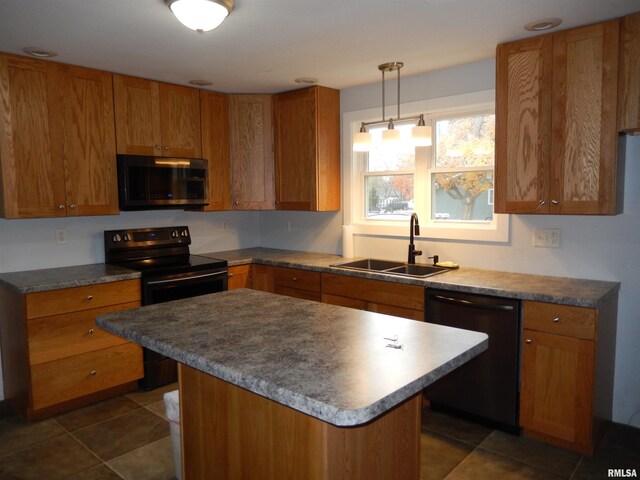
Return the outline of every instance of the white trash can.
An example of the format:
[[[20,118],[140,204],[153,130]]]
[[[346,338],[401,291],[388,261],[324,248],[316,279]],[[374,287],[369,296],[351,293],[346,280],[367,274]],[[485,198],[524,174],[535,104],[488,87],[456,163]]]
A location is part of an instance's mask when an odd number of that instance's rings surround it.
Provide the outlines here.
[[[181,480],[182,469],[181,468],[181,454],[180,431],[180,419],[179,396],[179,390],[175,390],[164,394],[164,399],[166,414],[169,421],[174,460],[177,480]]]

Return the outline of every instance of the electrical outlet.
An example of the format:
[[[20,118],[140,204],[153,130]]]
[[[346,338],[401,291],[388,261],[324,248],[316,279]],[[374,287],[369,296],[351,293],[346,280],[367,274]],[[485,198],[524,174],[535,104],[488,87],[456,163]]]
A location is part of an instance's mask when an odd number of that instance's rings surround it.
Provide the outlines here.
[[[533,236],[533,247],[560,248],[560,229],[534,229]]]
[[[222,230],[224,231],[228,231],[228,222],[224,221],[222,226]]]
[[[291,232],[291,221],[289,220],[285,222],[284,230],[287,232]]]
[[[67,233],[66,229],[56,229],[55,232],[56,244],[66,244],[68,240],[67,237]]]

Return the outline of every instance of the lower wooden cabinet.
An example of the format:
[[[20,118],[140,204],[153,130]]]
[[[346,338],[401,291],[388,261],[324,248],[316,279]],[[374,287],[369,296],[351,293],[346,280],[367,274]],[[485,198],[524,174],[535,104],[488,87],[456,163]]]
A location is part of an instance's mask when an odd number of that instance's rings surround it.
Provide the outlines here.
[[[321,301],[320,284],[320,273],[313,271],[301,269],[270,266],[255,264],[252,267],[252,286],[255,289],[288,296],[316,301]]]
[[[228,290],[233,290],[239,288],[251,288],[251,264],[235,266],[228,267]]]
[[[589,455],[593,452],[611,417],[613,390],[613,373],[615,353],[616,307],[618,297],[610,299],[597,309],[559,305],[525,300],[523,308],[523,321],[520,420],[525,435]]]
[[[137,380],[143,376],[141,347],[95,326],[96,316],[113,311],[139,307],[141,298],[140,281],[136,279],[95,285],[24,294],[20,294],[5,287],[0,287],[0,308],[6,313],[0,319],[0,334],[4,375],[4,394],[11,406],[30,420],[37,420],[135,389]]]
[[[366,279],[348,276],[322,273],[322,302],[381,313],[416,320],[424,320],[424,287],[415,286],[383,281]]]

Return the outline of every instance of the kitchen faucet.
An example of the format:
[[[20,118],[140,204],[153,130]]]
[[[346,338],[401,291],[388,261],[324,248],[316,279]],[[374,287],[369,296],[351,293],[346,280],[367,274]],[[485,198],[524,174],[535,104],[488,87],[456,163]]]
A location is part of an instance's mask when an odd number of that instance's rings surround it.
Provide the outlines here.
[[[421,250],[415,250],[414,239],[414,235],[419,236],[420,234],[418,217],[416,213],[412,213],[410,220],[410,240],[408,248],[408,264],[415,264],[415,257],[423,254]]]

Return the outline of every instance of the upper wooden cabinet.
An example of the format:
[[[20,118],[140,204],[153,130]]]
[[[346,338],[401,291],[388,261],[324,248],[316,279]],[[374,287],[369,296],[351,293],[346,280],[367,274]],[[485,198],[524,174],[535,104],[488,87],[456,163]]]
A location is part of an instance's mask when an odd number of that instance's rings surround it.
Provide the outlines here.
[[[231,183],[229,145],[229,129],[228,100],[227,95],[214,92],[200,91],[202,138],[202,157],[208,160],[209,194],[209,205],[204,207],[204,211],[230,210],[232,205],[231,198]]]
[[[3,109],[3,116],[0,122],[0,155],[2,171],[2,215],[7,218],[52,217],[79,215],[118,214],[113,113],[113,92],[109,73],[10,55],[1,54],[0,59],[0,93]]]
[[[312,87],[274,95],[274,131],[275,155],[276,209],[283,210],[340,211],[340,146],[339,91],[324,87]]]
[[[618,79],[619,21],[616,20],[498,46],[497,50],[496,133],[496,175],[495,212],[500,213],[613,214],[621,212],[621,184],[618,180],[616,115]]]
[[[272,96],[264,94],[258,95],[229,95],[229,123],[230,133],[229,137],[230,147],[233,208],[240,210],[274,210],[273,143],[273,117]]]
[[[200,98],[198,89],[162,83],[134,77],[114,75],[117,154],[128,154],[197,158],[201,156],[200,105]]]
[[[620,80],[619,125],[619,130],[626,132],[640,132],[640,13],[625,17],[622,21],[621,26],[621,49]]]

